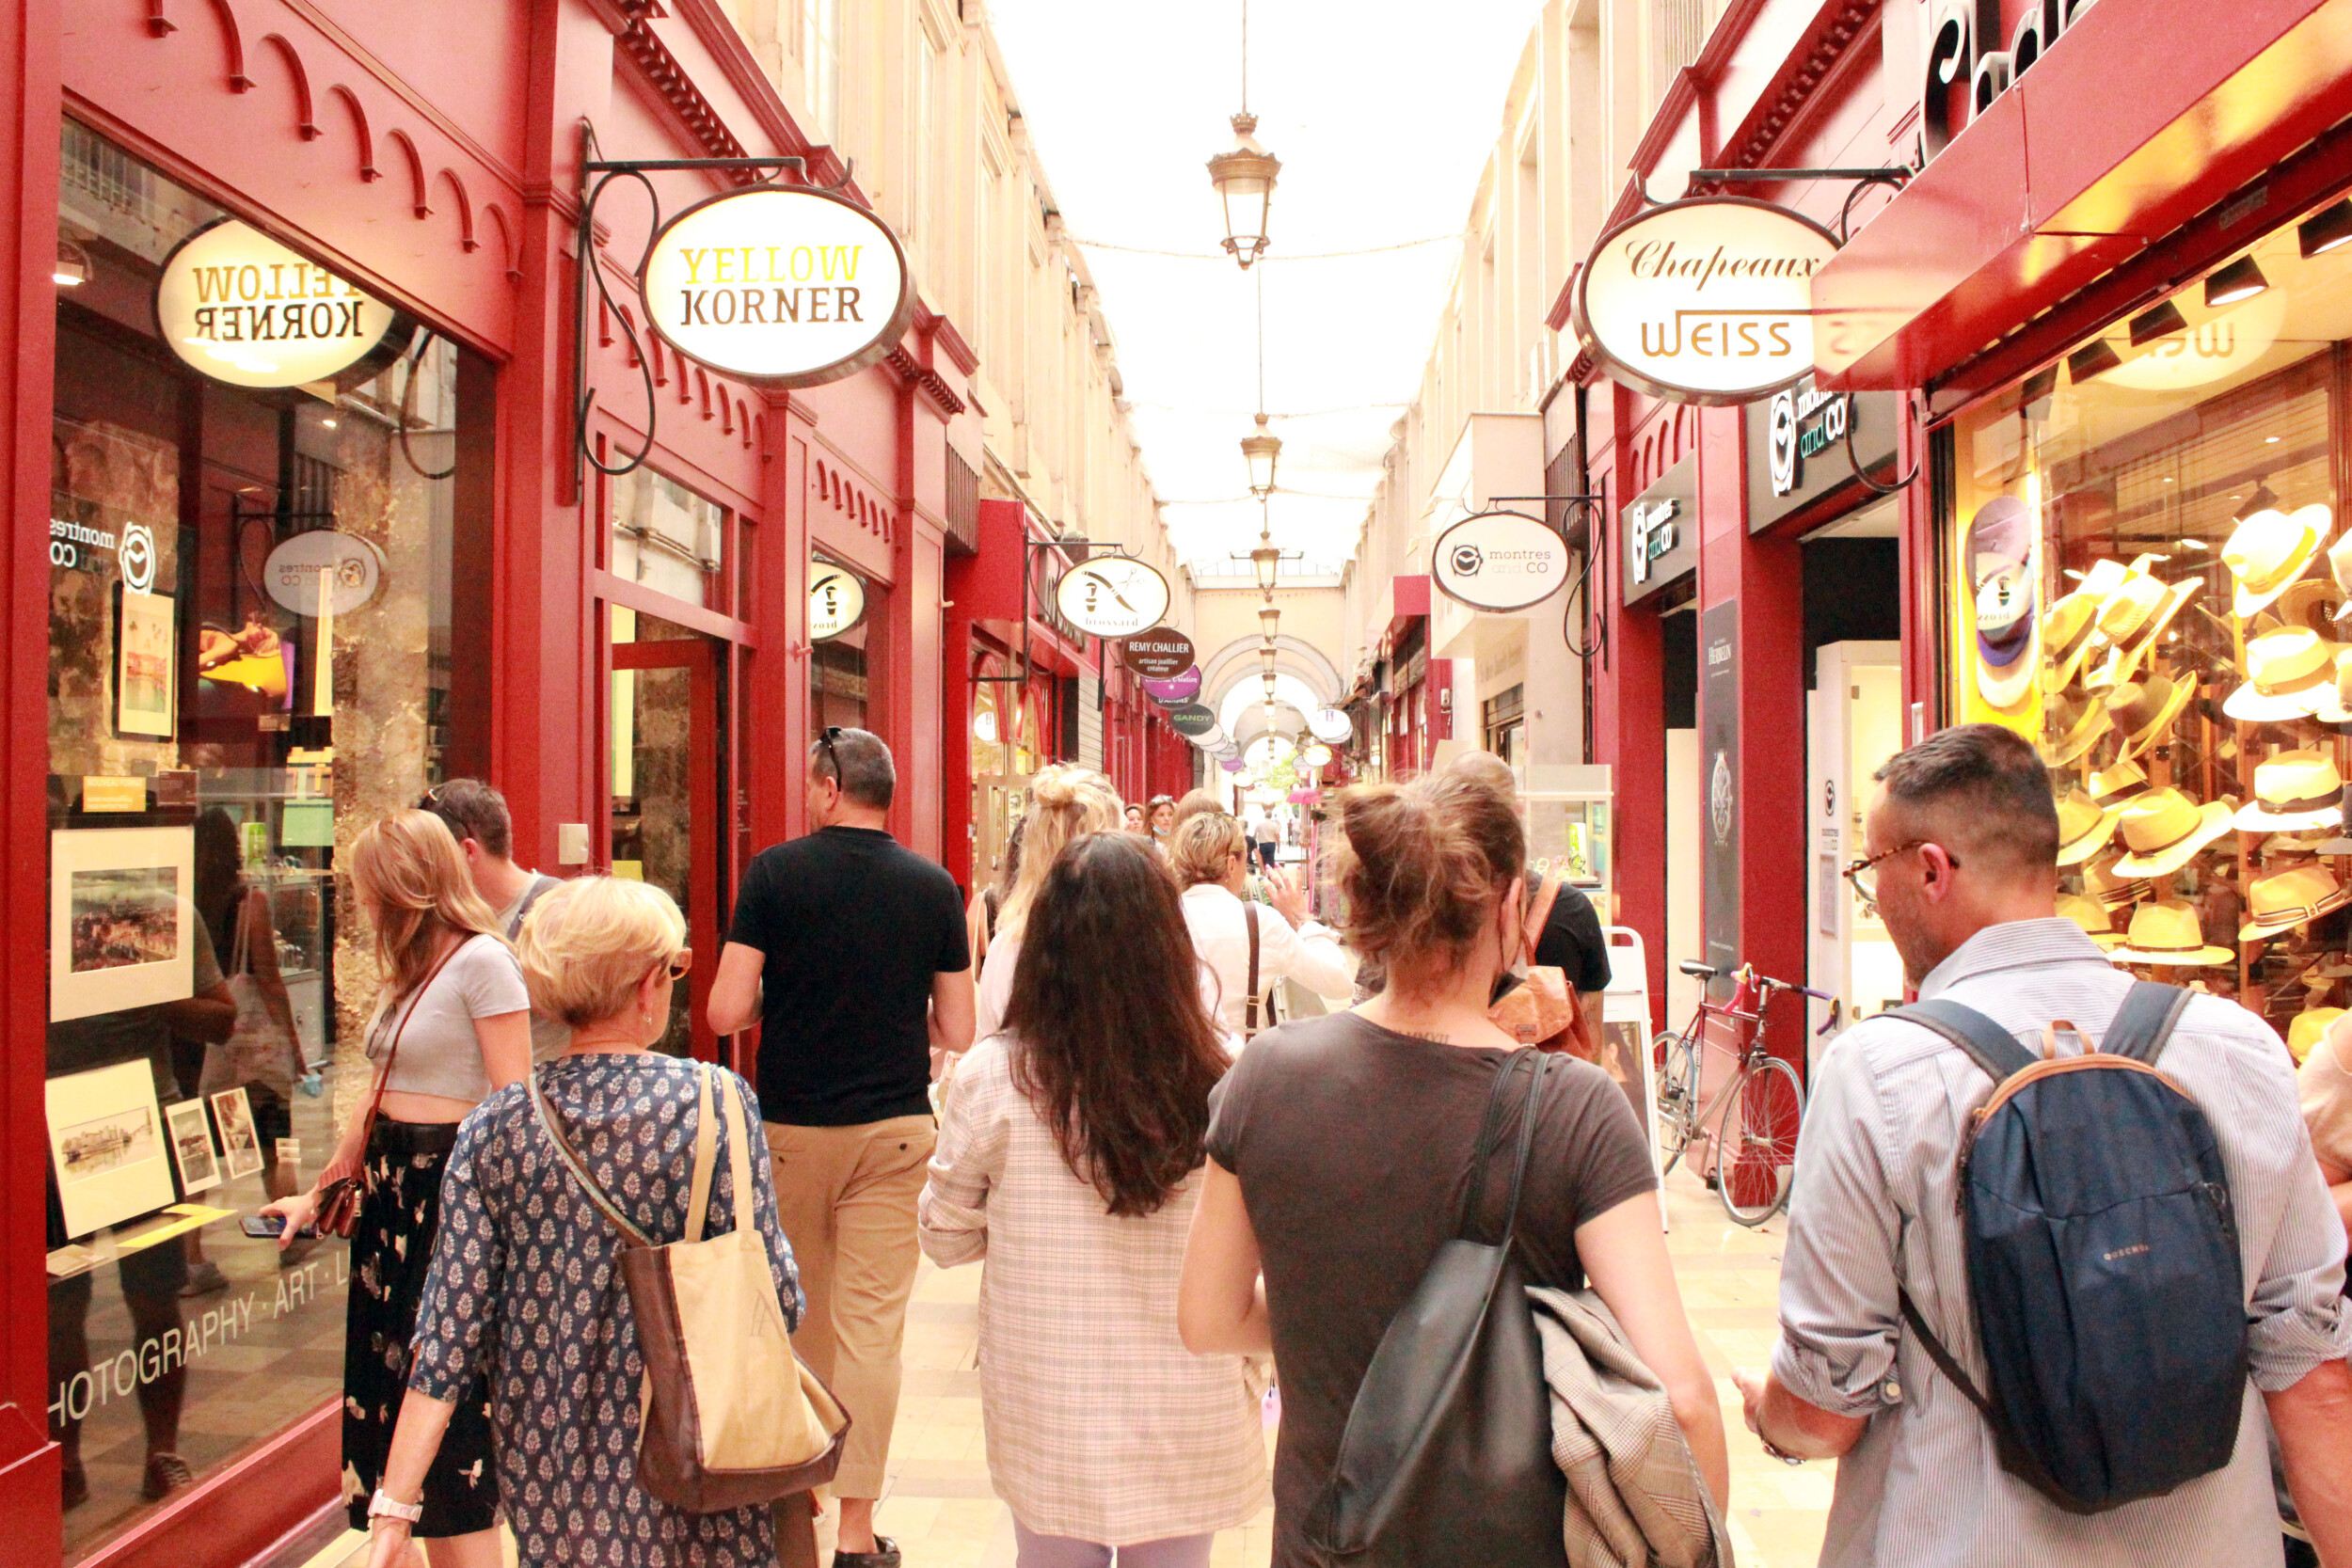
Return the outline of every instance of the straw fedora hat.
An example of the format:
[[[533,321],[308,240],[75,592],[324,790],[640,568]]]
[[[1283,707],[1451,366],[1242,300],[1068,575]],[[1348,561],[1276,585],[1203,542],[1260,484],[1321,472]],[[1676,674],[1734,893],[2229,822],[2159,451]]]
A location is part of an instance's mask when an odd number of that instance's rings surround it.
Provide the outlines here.
[[[2089,780],[2089,791],[2093,799],[2105,804],[2121,804],[2139,795],[2148,787],[2147,775],[2136,761],[2126,759],[2092,772]]]
[[[2336,657],[2333,686],[2323,689],[2320,701],[2312,716],[2321,722],[2339,725],[2352,724],[2352,648],[2340,648]]]
[[[2195,681],[2152,673],[2145,681],[2126,684],[2108,693],[2103,700],[2113,728],[2124,737],[2117,761],[2130,760],[2158,742],[2195,695]]]
[[[2098,858],[2085,867],[2083,874],[2086,894],[2111,911],[2137,902],[2153,891],[2153,879],[2130,875],[2119,870],[2124,851],[2117,850]]]
[[[2102,691],[2128,679],[2159,645],[2164,635],[2184,607],[2203,589],[2202,580],[2191,578],[2167,586],[2164,595],[2128,644],[2113,648],[2091,675],[2090,689]]]
[[[2330,1025],[2345,1013],[2345,1008],[2328,1006],[2305,1009],[2291,1021],[2286,1037],[2287,1048],[2298,1066],[2308,1058],[2312,1051],[2326,1036]]]
[[[2128,851],[2114,866],[2119,874],[2138,878],[2156,878],[2175,872],[2200,849],[2232,831],[2233,803],[2218,800],[2201,804],[2173,787],[2151,790],[2123,807],[2118,827]]]
[[[2245,517],[2221,550],[2221,559],[2235,579],[2233,611],[2242,619],[2250,617],[2280,595],[2308,567],[2324,540],[2332,516],[2325,504],[2315,504],[2299,509],[2291,515],[2268,507]]]
[[[2326,632],[2328,626],[2341,617],[2347,598],[2346,593],[2333,578],[2313,576],[2298,579],[2282,594],[2273,610],[2282,626],[2303,626]]]
[[[2278,752],[2257,765],[2254,780],[2254,799],[2237,813],[2233,822],[2240,830],[2262,832],[2297,832],[2334,828],[2342,822],[2341,805],[2344,783],[2331,752],[2313,749]]]
[[[2122,934],[2113,931],[2109,911],[2096,900],[2081,894],[2060,894],[2056,900],[2058,917],[2074,920],[2102,948],[2113,948],[2124,940]]]
[[[2099,701],[2050,698],[2045,706],[2045,737],[2037,747],[2046,767],[2063,768],[2080,758],[2113,726],[2106,705]]]
[[[2042,681],[2044,691],[2058,692],[2074,682],[2087,656],[2107,645],[2098,627],[2098,610],[2104,601],[2125,578],[2128,569],[2110,558],[2101,558],[2084,574],[2076,588],[2058,598],[2043,615],[2042,636],[2045,660]]]
[[[2111,642],[2120,645],[2134,638],[2161,606],[2167,586],[2148,570],[2159,558],[2153,554],[2144,554],[2135,559],[2126,571],[2103,598],[2097,615],[2098,631]]]
[[[2141,904],[2135,911],[2124,943],[2110,950],[2108,956],[2117,962],[2164,966],[2212,966],[2234,961],[2237,956],[2233,949],[2204,942],[2196,907],[2178,899],[2163,899]]]
[[[2225,700],[2223,710],[2231,718],[2255,722],[2275,721],[2312,716],[2329,694],[2335,676],[2333,662],[2337,646],[2308,627],[2289,627],[2258,637],[2247,644],[2245,657],[2248,679]]]
[[[2061,866],[2076,865],[2090,859],[2106,846],[2124,807],[2119,805],[2104,808],[2077,784],[2071,787],[2056,801],[2061,840],[2057,863]]]
[[[2352,896],[2325,866],[2316,863],[2300,863],[2255,879],[2247,891],[2249,918],[2239,932],[2240,942],[2262,942],[2344,906]]]

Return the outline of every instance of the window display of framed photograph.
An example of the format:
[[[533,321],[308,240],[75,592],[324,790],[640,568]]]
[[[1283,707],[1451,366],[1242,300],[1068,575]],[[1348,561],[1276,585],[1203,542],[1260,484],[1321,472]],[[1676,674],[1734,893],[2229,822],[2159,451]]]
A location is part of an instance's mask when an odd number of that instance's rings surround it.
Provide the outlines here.
[[[57,831],[52,833],[51,983],[50,1020],[59,1022],[188,998],[193,992],[193,942],[199,939],[193,892],[194,832],[188,827]]]
[[[203,1101],[181,1101],[167,1108],[166,1115],[183,1195],[191,1196],[219,1184],[223,1180]]]
[[[264,1162],[246,1089],[242,1086],[210,1096],[214,1117],[219,1131],[227,1179],[235,1180],[262,1171]]]
[[[166,1131],[149,1063],[144,1057],[94,1070],[50,1079],[45,1085],[47,1123],[61,1207],[69,1239],[78,1240],[96,1230],[163,1208],[177,1201],[166,1151]]]
[[[125,586],[120,591],[117,634],[116,684],[116,734],[170,739],[174,734],[176,605],[169,596],[136,592]]]

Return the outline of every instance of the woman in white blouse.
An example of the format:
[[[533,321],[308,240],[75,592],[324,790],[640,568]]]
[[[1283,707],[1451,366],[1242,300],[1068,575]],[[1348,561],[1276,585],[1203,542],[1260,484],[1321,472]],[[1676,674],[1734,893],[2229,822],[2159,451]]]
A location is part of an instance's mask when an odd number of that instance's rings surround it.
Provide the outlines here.
[[[1212,812],[1189,818],[1177,832],[1170,849],[1170,865],[1183,891],[1182,910],[1202,967],[1213,974],[1220,1025],[1228,1035],[1245,1040],[1268,1023],[1265,1000],[1275,981],[1290,977],[1321,996],[1345,998],[1352,993],[1355,968],[1330,929],[1307,917],[1303,891],[1279,868],[1262,874],[1272,909],[1243,900],[1251,849],[1246,829],[1232,816]],[[1258,927],[1257,1018],[1249,1019],[1250,926]]]
[[[1206,1568],[1215,1531],[1248,1523],[1263,1505],[1265,1463],[1259,1400],[1242,1357],[1188,1355],[1176,1330],[1177,1287],[1202,1162],[1211,1094],[1228,1062],[1195,985],[1196,965],[1172,882],[1150,844],[1111,830],[1081,838],[1056,860],[1034,893],[1003,1031],[974,1047],[954,1079],[917,1218],[922,1247],[942,1267],[983,1259],[978,1360],[990,1478],[1013,1514],[1022,1568]]]

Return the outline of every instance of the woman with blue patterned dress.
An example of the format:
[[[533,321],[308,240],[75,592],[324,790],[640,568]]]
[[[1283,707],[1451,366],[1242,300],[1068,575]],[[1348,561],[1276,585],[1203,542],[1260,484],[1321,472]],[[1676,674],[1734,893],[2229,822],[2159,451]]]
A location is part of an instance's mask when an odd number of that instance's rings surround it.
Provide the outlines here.
[[[412,1348],[409,1382],[372,1528],[373,1565],[399,1563],[409,1540],[402,1505],[415,1499],[459,1392],[487,1367],[502,1510],[523,1563],[611,1568],[770,1568],[777,1555],[768,1506],[698,1514],[657,1500],[635,1484],[643,1370],[631,1306],[615,1267],[616,1234],[570,1174],[534,1114],[528,1085],[495,1093],[464,1124],[441,1183],[441,1227]],[[517,945],[534,1009],[573,1026],[570,1049],[536,1072],[548,1105],[595,1180],[647,1235],[673,1241],[684,1233],[698,1103],[698,1065],[647,1052],[669,1023],[673,986],[691,964],[683,920],[668,895],[644,883],[591,876],[546,893],[528,917]],[[761,1230],[786,1321],[797,1326],[803,1306],[788,1244],[778,1222],[768,1160],[754,1157],[749,1219]],[[722,1122],[707,1228],[714,1235],[743,1220]],[[754,1127],[759,1112],[750,1085],[736,1082]]]

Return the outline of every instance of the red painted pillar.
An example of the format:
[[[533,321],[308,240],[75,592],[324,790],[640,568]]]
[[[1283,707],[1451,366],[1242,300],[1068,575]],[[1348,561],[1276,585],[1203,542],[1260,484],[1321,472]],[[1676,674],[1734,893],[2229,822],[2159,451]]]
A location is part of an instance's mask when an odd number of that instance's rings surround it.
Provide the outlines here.
[[[746,658],[747,685],[741,706],[748,731],[745,752],[754,852],[806,832],[804,739],[810,735],[809,651],[806,636],[808,520],[805,501],[809,431],[815,420],[802,396],[775,391],[767,395],[758,434],[763,444],[761,533],[753,564],[757,576],[755,597],[761,638],[759,648]]]
[[[5,974],[5,1050],[0,1050],[0,1317],[12,1330],[0,1338],[0,1568],[53,1568],[61,1549],[58,1451],[48,1441],[46,1336],[32,1329],[46,1323],[44,1171],[48,1159],[44,1085],[47,951],[46,842],[48,566],[56,302],[53,277],[56,243],[61,91],[56,0],[7,0],[0,4],[0,216],[15,287],[0,293],[0,420],[16,542],[0,560],[13,656],[8,662],[4,779],[8,809],[0,812],[0,843],[6,846],[0,886],[10,940],[0,950],[0,974]]]

